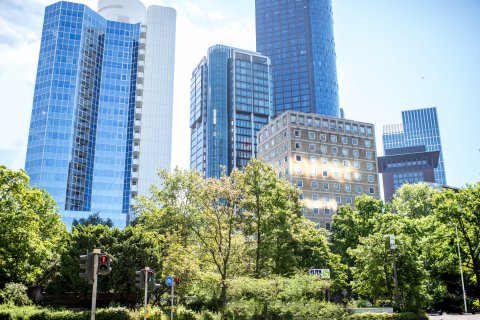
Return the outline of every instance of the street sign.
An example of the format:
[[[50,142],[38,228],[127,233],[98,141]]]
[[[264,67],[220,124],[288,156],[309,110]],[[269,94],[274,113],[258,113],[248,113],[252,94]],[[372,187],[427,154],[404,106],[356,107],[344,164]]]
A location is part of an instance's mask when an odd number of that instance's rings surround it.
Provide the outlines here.
[[[392,233],[390,236],[389,234],[390,242],[390,247],[392,250],[396,249],[395,238],[395,237]]]
[[[167,286],[172,286],[173,280],[174,280],[173,277],[170,276],[166,277],[166,278],[165,282]]]
[[[315,269],[313,268],[309,270],[309,274],[312,275],[318,276],[322,279],[330,279],[330,269]]]

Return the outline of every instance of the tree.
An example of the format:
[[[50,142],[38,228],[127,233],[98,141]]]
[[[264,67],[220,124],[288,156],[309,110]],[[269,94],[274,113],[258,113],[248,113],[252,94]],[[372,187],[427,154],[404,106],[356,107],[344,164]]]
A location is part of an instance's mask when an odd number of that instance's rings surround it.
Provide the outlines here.
[[[480,240],[480,183],[473,185],[467,185],[467,187],[456,192],[452,190],[445,190],[440,193],[436,193],[434,197],[435,211],[438,218],[453,232],[456,225],[457,229],[463,256],[463,262],[467,269],[471,269],[473,276],[471,280],[475,289],[474,295],[478,298],[480,297]]]
[[[40,283],[50,274],[57,264],[62,250],[64,237],[66,233],[66,228],[59,215],[54,200],[47,192],[29,185],[29,178],[23,170],[13,171],[8,169],[4,166],[0,166],[0,283],[13,282],[20,282],[26,284]]]

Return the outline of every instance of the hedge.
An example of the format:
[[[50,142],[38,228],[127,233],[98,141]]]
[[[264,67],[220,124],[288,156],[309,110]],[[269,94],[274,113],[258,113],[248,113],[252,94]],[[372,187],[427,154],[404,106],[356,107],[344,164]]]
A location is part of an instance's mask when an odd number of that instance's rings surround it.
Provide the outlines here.
[[[86,320],[90,319],[90,313],[86,311],[80,312],[75,312],[67,310],[58,310],[46,308],[41,308],[33,306],[25,307],[16,307],[9,305],[0,305],[0,320]],[[98,309],[96,313],[96,319],[101,320],[135,320],[138,318],[136,313],[122,308],[109,308],[107,309]]]
[[[384,313],[369,313],[353,314],[347,317],[348,320],[428,320],[428,317],[424,314],[419,314],[408,312],[403,313],[394,314]]]

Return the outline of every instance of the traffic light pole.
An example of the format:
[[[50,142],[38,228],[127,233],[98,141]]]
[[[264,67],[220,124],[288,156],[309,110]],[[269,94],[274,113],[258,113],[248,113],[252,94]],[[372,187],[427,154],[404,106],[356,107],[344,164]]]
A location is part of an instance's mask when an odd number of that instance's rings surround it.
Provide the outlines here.
[[[93,283],[92,294],[91,315],[91,320],[95,320],[96,306],[97,291],[98,265],[98,257],[102,250],[98,249],[94,249],[93,252],[93,263],[94,261],[93,270]]]
[[[145,275],[144,286],[145,284],[144,295],[145,295],[144,300],[144,320],[146,320],[147,309],[148,295],[148,273],[150,269],[149,267],[145,267],[144,271]]]

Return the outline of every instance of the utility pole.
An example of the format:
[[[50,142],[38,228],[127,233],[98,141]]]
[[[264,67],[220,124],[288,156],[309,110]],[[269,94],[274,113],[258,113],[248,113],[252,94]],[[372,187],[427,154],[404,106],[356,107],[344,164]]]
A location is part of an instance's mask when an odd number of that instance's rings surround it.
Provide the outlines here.
[[[463,293],[464,307],[465,313],[467,313],[466,293],[465,290],[463,275],[463,271],[462,264],[460,249],[458,233],[457,228],[457,224],[453,222],[452,224],[454,225],[455,229],[457,244],[458,253],[459,259],[459,264],[461,277],[462,289]]]
[[[171,287],[171,320],[175,319],[174,318],[174,291],[175,281],[173,281]]]

